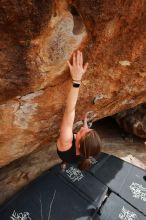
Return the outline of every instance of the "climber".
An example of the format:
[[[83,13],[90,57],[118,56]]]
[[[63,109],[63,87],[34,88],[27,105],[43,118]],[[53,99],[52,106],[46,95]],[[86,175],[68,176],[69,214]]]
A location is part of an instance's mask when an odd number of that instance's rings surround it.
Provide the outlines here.
[[[83,75],[86,71],[88,66],[87,62],[83,67],[83,57],[82,52],[78,51],[73,53],[73,61],[72,65],[68,60],[67,62],[70,72],[72,79],[72,84],[68,95],[65,109],[64,114],[61,125],[59,139],[58,137],[57,144],[57,152],[59,156],[63,162],[72,163],[77,162],[78,164],[79,169],[84,170],[84,169],[88,169],[90,167],[91,163],[90,157],[93,156],[97,155],[100,151],[101,146],[101,142],[99,136],[95,130],[88,127],[87,120],[88,115],[86,113],[84,120],[84,126],[80,128],[80,130],[76,133],[78,134],[73,134],[73,125],[75,117],[75,108],[78,97],[79,91],[79,89],[81,85],[81,80]]]

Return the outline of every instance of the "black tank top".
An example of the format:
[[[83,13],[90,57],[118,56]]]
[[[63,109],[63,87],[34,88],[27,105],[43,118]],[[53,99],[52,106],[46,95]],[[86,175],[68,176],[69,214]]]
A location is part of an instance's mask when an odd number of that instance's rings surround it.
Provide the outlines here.
[[[78,155],[76,155],[76,149],[75,142],[74,133],[73,135],[73,139],[71,148],[65,151],[59,151],[57,147],[57,151],[59,157],[60,157],[63,162],[72,163],[77,163],[80,159],[81,157]]]

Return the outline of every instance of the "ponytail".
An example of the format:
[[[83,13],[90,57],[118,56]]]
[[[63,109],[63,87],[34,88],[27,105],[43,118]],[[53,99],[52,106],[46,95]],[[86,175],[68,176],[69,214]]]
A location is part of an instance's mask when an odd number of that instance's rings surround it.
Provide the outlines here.
[[[91,160],[88,158],[84,158],[82,159],[81,159],[78,165],[78,168],[81,170],[89,169],[91,165]]]
[[[97,132],[93,129],[87,133],[80,141],[80,153],[81,159],[79,163],[78,168],[81,170],[89,169],[91,165],[91,161],[90,158],[91,156],[95,156],[100,153],[101,145],[102,145],[101,142],[100,138]]]

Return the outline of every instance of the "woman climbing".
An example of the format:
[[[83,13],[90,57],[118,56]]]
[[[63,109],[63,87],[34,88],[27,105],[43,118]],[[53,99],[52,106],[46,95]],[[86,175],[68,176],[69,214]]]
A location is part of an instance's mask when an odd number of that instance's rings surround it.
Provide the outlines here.
[[[72,66],[69,61],[67,61],[72,79],[72,84],[68,95],[64,114],[60,130],[60,135],[57,141],[57,152],[59,156],[62,160],[64,162],[70,163],[79,162],[79,169],[83,170],[89,168],[91,164],[90,157],[90,156],[94,156],[98,154],[100,152],[101,142],[99,136],[95,130],[93,129],[88,128],[87,121],[87,116],[89,115],[85,115],[84,124],[77,133],[78,134],[73,134],[73,125],[75,117],[75,108],[78,97],[81,80],[83,75],[86,71],[88,66],[87,62],[83,67],[83,57],[82,52],[78,51],[75,53],[73,53],[73,61]]]

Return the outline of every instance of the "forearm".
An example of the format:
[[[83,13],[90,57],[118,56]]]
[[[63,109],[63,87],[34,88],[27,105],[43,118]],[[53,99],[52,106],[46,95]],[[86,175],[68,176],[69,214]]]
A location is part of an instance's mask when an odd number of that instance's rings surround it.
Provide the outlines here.
[[[72,82],[71,85],[69,93],[67,99],[65,110],[66,112],[70,112],[75,111],[75,108],[77,101],[79,93],[79,88],[77,88],[73,87]]]
[[[83,75],[86,71],[88,64],[87,62],[83,67],[83,57],[81,52],[79,51],[76,52],[78,53],[73,53],[73,60],[72,65],[68,60],[67,63],[68,64],[70,71],[71,77],[73,81],[70,85],[70,89],[67,97],[66,102],[65,110],[63,118],[61,125],[60,134],[59,138],[60,146],[62,146],[62,149],[66,149],[66,146],[69,146],[72,141],[73,136],[73,132],[72,131],[75,115],[75,109],[79,93],[79,88],[77,84],[79,84],[81,81]],[[76,87],[73,87],[73,83],[74,85]]]
[[[85,116],[83,123],[84,128],[85,127],[88,127],[87,120],[87,116]]]

